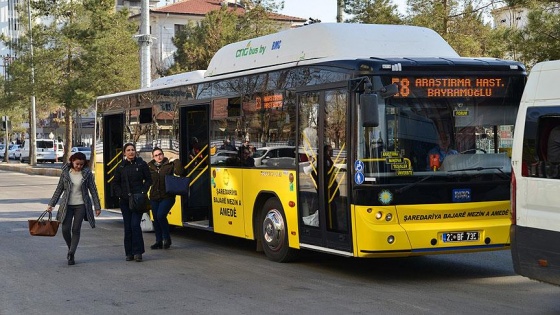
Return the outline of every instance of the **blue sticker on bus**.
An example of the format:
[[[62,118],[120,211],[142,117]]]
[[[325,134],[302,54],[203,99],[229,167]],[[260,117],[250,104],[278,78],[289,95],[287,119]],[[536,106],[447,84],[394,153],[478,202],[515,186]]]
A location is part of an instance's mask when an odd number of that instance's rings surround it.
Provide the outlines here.
[[[362,172],[364,169],[364,163],[362,161],[358,160],[356,160],[354,164],[355,171],[358,172]]]
[[[471,201],[471,189],[454,189],[452,192],[452,201],[455,202],[467,202]]]
[[[357,185],[361,185],[364,182],[365,178],[364,174],[360,172],[357,172],[355,175],[355,182]]]

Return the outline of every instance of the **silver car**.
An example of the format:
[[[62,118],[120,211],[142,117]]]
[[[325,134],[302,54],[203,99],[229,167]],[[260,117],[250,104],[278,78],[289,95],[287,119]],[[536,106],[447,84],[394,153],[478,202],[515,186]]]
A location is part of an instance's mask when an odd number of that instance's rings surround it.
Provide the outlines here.
[[[77,152],[81,152],[82,153],[86,156],[86,160],[88,160],[88,162],[91,158],[91,148],[87,147],[72,147],[71,150],[71,155],[72,155]]]
[[[255,161],[255,166],[266,165],[270,159],[285,158],[292,158],[295,163],[295,156],[296,158],[295,150],[295,146],[271,146],[269,147],[265,147],[257,148],[255,153],[254,153],[253,157]]]
[[[236,157],[239,153],[237,151],[225,150],[219,150],[212,156],[211,157],[211,165],[225,165],[227,159],[230,158]]]

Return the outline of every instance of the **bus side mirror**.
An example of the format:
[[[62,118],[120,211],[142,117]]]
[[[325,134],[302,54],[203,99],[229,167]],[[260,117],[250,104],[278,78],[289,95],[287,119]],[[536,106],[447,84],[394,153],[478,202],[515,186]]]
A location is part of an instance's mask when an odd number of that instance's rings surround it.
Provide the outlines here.
[[[383,98],[387,98],[396,95],[399,91],[399,86],[396,84],[392,84],[385,86],[379,90],[379,95]]]
[[[361,125],[364,127],[376,127],[379,125],[378,106],[378,96],[375,94],[361,94],[360,97],[360,107],[363,124]]]

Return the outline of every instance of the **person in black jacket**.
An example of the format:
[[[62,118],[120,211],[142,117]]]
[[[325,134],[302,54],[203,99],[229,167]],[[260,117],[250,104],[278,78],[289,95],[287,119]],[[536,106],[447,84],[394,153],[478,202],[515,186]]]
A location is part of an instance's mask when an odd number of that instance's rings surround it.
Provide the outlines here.
[[[124,159],[116,170],[112,183],[113,191],[120,199],[120,206],[124,224],[124,245],[126,257],[126,261],[133,261],[142,262],[142,255],[144,252],[144,242],[140,225],[143,213],[132,211],[129,207],[129,198],[131,194],[140,193],[146,194],[152,183],[152,181],[147,163],[137,156],[135,145],[131,143],[126,143],[123,148]]]
[[[175,202],[175,195],[166,194],[165,179],[165,175],[183,175],[183,168],[179,159],[175,159],[172,163],[168,158],[164,156],[164,151],[157,147],[152,150],[152,159],[148,164],[150,171],[152,181],[152,185],[150,189],[150,200],[153,218],[154,218],[154,229],[156,238],[156,242],[149,248],[154,249],[168,249],[171,245],[171,241],[167,216]]]

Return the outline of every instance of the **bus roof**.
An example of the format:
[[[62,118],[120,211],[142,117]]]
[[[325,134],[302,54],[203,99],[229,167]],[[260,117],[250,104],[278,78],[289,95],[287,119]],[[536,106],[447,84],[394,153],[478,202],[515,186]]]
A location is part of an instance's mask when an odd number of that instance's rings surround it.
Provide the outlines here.
[[[119,92],[112,94],[100,96],[97,97],[98,100],[111,98],[141,92],[147,92],[151,91],[158,90],[164,86],[171,87],[180,86],[188,83],[190,84],[202,81],[204,80],[204,70],[196,70],[188,72],[162,77],[152,81],[150,87],[140,88],[141,89],[130,90]]]
[[[159,78],[151,82],[151,87],[156,87],[168,85],[175,85],[179,84],[190,83],[193,81],[199,81],[203,79],[205,71],[203,69],[194,71],[167,76]]]
[[[352,59],[376,57],[380,58],[393,57],[435,57],[454,58],[459,56],[453,49],[441,36],[431,29],[416,26],[338,23],[317,23],[227,45],[220,49],[213,57],[206,72],[205,77],[221,75],[246,70],[255,69],[308,60],[320,59],[325,61],[331,59]]]

